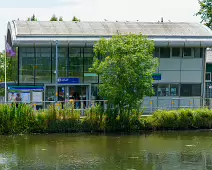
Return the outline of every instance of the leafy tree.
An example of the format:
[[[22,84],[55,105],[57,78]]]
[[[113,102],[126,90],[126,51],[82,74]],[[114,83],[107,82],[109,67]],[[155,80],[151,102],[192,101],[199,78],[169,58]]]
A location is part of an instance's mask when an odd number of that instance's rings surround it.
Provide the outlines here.
[[[199,0],[200,8],[199,12],[196,13],[196,16],[200,15],[202,20],[201,23],[203,23],[208,27],[211,29],[212,29],[212,0]]]
[[[58,21],[58,19],[55,14],[53,14],[50,20],[51,21]]]
[[[6,64],[7,80],[7,82],[12,81],[13,81],[13,82],[17,80],[17,71],[13,71],[18,69],[18,61],[17,56],[15,57],[7,57],[6,62],[7,60]],[[1,51],[3,52],[0,52],[0,82],[4,82],[5,80],[5,51]],[[4,88],[0,88],[0,95],[3,96],[4,96]]]
[[[79,20],[75,15],[72,20],[73,21],[80,22],[80,18]]]
[[[35,14],[33,14],[31,18],[29,16],[28,21],[37,21],[37,17],[36,19]]]
[[[118,34],[118,35],[113,36],[110,40],[102,39],[95,44],[94,49],[95,56],[93,66],[90,71],[97,74],[101,77],[102,84],[99,85],[99,95],[104,98],[108,100],[108,105],[112,104],[117,109],[119,113],[127,113],[129,117],[129,115],[133,109],[138,109],[141,107],[141,103],[144,96],[149,96],[153,95],[152,82],[153,82],[152,75],[155,72],[158,65],[158,60],[153,57],[154,47],[154,42],[149,40],[145,37],[141,35],[127,34],[129,35],[122,35]]]
[[[61,16],[59,19],[59,21],[63,21],[63,17]]]

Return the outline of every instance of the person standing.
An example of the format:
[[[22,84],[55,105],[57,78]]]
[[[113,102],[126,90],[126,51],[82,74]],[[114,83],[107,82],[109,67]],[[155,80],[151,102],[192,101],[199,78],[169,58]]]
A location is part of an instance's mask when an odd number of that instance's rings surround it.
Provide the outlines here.
[[[17,109],[19,104],[22,100],[22,99],[19,93],[18,92],[15,99],[16,103],[16,104]]]

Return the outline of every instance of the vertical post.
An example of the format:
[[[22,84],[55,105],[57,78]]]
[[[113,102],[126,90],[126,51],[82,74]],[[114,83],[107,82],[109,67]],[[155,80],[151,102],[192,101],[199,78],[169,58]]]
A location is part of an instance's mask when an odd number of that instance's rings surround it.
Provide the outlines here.
[[[58,98],[58,42],[56,39],[56,69],[55,73],[56,71],[55,80],[55,84],[56,90],[55,88],[56,96],[55,101],[57,104]]]
[[[6,57],[7,59],[6,54],[6,50],[4,55],[5,59],[5,67],[4,65],[5,70],[5,99],[4,99],[6,104],[7,100],[6,98],[7,96],[7,86],[6,79],[7,75],[6,74],[7,74],[6,69],[6,61],[7,63]]]

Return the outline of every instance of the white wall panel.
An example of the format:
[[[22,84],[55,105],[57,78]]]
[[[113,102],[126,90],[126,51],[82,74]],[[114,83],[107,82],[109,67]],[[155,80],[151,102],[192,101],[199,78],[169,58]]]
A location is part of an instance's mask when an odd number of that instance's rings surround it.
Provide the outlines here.
[[[202,58],[189,58],[187,59],[182,59],[182,63],[181,70],[202,70],[202,66],[203,68],[202,63]]]
[[[189,83],[201,83],[202,81],[202,71],[181,71],[181,82],[184,83],[182,82]]]
[[[160,62],[159,70],[180,70],[180,58],[175,59],[173,58],[162,58],[161,57]]]

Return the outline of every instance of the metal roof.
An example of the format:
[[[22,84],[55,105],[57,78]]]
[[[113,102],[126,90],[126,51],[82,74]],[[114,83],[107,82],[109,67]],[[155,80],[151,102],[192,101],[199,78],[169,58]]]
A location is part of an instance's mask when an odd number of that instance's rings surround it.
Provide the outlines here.
[[[113,35],[118,33],[123,34],[132,33],[137,34],[141,33],[147,36],[152,39],[159,44],[165,46],[169,45],[171,43],[175,42],[176,46],[180,45],[181,46],[191,45],[196,46],[212,46],[212,31],[208,28],[201,24],[197,23],[171,22],[93,22],[53,21],[13,21],[8,23],[8,31],[10,31],[12,43],[12,45],[16,46],[34,44],[32,43],[45,44],[58,40],[62,43],[66,44],[70,42],[76,45],[88,43],[92,44],[97,41],[102,37],[109,38]]]
[[[131,32],[136,34],[141,33],[148,36],[212,36],[212,32],[208,29],[202,25],[198,23],[182,23],[162,22],[164,23],[158,22],[73,22],[61,21],[57,22],[43,21],[31,22],[33,21],[15,21],[13,23],[16,30],[16,36],[30,36],[28,35],[37,36],[46,36],[44,35],[53,36],[94,36],[112,36],[118,32],[122,34]]]

